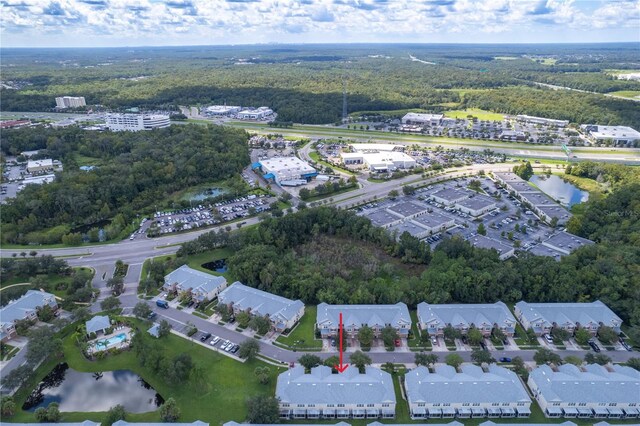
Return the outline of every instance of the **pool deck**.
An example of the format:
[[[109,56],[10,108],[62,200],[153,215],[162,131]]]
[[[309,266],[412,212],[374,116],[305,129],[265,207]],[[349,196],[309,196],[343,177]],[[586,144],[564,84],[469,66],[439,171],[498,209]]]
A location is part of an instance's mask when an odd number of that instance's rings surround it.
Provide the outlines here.
[[[128,347],[133,333],[131,328],[127,326],[116,326],[111,334],[101,336],[88,342],[89,346],[88,353],[91,354],[104,351],[113,348],[118,348],[120,349]],[[123,341],[107,346],[97,345],[97,343],[105,341],[117,336],[124,333],[126,337]]]

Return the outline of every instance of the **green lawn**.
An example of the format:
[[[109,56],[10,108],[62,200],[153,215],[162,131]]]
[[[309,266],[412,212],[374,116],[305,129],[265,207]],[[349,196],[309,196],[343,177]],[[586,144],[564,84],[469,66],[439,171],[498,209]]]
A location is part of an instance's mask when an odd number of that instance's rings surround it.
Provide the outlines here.
[[[465,118],[469,115],[476,117],[480,120],[484,120],[499,121],[503,120],[504,116],[503,114],[497,113],[475,108],[469,108],[471,109],[448,111],[444,112],[445,116],[453,118]]]
[[[323,160],[320,155],[317,151],[310,151],[309,153],[309,157],[314,161],[324,166],[333,169],[341,170],[340,171],[351,175],[355,175],[355,173],[345,168],[340,167],[329,163]]]
[[[320,350],[322,347],[322,341],[319,339],[315,340],[315,324],[317,309],[315,305],[309,305],[305,307],[305,313],[299,322],[289,334],[288,336],[282,336],[278,337],[277,342],[298,350]],[[303,339],[304,343],[294,343],[297,341],[302,341]]]
[[[64,339],[65,360],[74,370],[86,372],[97,372],[128,369],[138,374],[165,398],[174,397],[182,411],[180,421],[189,422],[201,420],[215,426],[230,420],[241,422],[246,418],[246,398],[259,394],[274,395],[277,374],[283,370],[256,360],[245,363],[241,363],[204,347],[190,340],[172,334],[162,341],[165,355],[170,358],[187,351],[196,363],[205,368],[207,381],[209,388],[203,392],[188,383],[183,385],[167,384],[162,377],[139,365],[133,352],[127,352],[98,361],[86,361],[70,336]],[[61,422],[84,420],[103,421],[106,413],[64,413]],[[260,385],[254,374],[254,369],[258,366],[268,366],[271,370],[271,382],[267,385]],[[134,421],[160,422],[159,411],[147,413],[127,415],[127,421]],[[37,423],[33,414],[20,410],[17,415],[11,418],[11,421]],[[46,375],[56,363],[50,361],[37,371],[40,379]],[[17,406],[21,406],[27,396],[25,391],[16,395]],[[146,324],[141,324],[146,331]]]
[[[216,260],[221,259],[227,258],[233,254],[233,250],[229,248],[219,248],[192,255],[186,257],[187,263],[191,268],[199,270],[213,275],[226,276],[228,273],[219,273],[202,267],[203,264]]]
[[[607,94],[628,98],[634,98],[636,99],[640,98],[640,91],[634,91],[630,90],[628,91],[621,91],[611,92]]]

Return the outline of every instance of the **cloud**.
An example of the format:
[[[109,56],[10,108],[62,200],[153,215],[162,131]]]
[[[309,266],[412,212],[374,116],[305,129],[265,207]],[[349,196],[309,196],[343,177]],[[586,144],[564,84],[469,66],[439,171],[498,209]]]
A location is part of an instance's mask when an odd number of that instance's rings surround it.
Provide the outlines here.
[[[544,15],[549,14],[553,12],[553,9],[549,7],[546,0],[543,0],[538,2],[538,3],[533,9],[528,12],[528,15]]]
[[[319,9],[314,13],[311,15],[311,19],[316,22],[331,22],[335,21],[335,17],[333,13],[331,13],[326,7],[322,7],[324,8]]]
[[[43,13],[46,15],[59,16],[63,16],[65,15],[65,11],[60,4],[61,3],[55,2],[53,2],[43,9]]]

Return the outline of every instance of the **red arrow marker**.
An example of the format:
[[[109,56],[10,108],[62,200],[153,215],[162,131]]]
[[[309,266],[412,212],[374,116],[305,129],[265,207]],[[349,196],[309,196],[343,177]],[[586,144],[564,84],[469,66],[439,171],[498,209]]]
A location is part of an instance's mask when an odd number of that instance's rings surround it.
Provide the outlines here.
[[[343,364],[343,326],[342,313],[340,313],[339,316],[339,337],[340,341],[339,346],[339,365],[334,365],[334,368],[340,373],[344,372],[348,367],[350,365],[346,364]]]

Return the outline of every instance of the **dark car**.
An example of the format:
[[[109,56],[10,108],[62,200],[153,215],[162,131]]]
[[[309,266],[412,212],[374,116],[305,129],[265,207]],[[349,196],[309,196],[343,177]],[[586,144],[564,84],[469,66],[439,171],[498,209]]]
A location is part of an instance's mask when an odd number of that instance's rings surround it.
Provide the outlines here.
[[[486,351],[487,349],[487,348],[484,342],[480,342],[480,345],[481,349]]]
[[[588,342],[592,349],[596,352],[600,352],[601,350],[597,344],[593,341],[590,341]]]
[[[239,345],[235,344],[237,345],[234,345],[230,352],[235,354],[239,349]]]
[[[513,360],[509,357],[503,357],[498,360],[501,362],[510,362]]]
[[[148,315],[148,319],[152,319],[156,317],[157,316],[156,312],[152,312]]]
[[[209,339],[212,335],[211,333],[207,333],[202,336],[201,336],[200,340],[204,342],[205,341]]]

